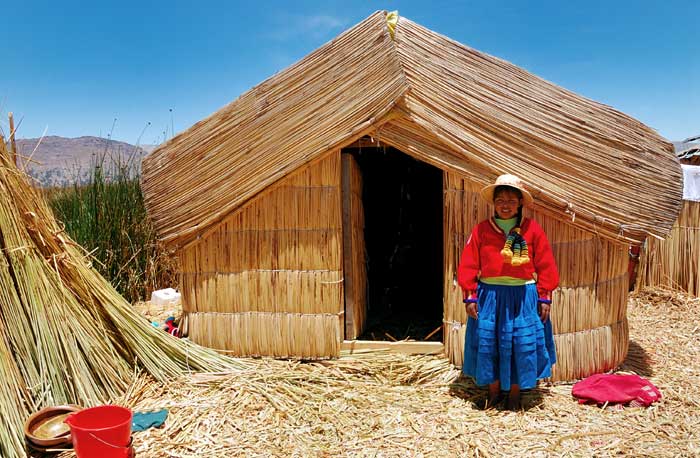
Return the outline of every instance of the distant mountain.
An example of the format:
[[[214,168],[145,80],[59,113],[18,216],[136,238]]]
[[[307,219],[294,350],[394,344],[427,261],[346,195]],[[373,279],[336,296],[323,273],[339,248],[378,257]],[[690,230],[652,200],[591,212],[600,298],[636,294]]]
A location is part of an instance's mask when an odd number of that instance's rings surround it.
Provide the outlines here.
[[[117,164],[124,165],[128,164],[131,170],[139,170],[142,158],[154,149],[156,145],[148,145],[136,146],[128,143],[97,137],[87,136],[75,138],[66,138],[58,136],[48,136],[42,138],[16,139],[20,167],[26,167],[27,172],[38,181],[41,186],[61,186],[73,184],[77,181],[84,181],[96,164],[100,162],[104,169],[109,171]]]

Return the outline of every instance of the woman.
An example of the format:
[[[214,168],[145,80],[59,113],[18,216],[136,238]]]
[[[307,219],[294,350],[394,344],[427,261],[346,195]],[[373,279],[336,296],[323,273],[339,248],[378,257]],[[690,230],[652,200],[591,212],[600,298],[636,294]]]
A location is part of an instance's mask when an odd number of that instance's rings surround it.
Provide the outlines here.
[[[524,187],[520,179],[512,175],[500,175],[494,184],[483,188],[480,195],[495,206],[495,215],[474,228],[462,254],[458,271],[458,282],[463,290],[468,318],[465,344],[463,373],[473,377],[478,386],[488,385],[488,407],[499,402],[501,390],[508,391],[508,408],[512,410],[520,409],[520,390],[535,387],[538,379],[551,376],[551,368],[556,359],[551,323],[549,319],[552,290],[558,286],[559,277],[551,247],[541,227],[533,220],[522,216],[522,206],[532,204],[532,196]]]

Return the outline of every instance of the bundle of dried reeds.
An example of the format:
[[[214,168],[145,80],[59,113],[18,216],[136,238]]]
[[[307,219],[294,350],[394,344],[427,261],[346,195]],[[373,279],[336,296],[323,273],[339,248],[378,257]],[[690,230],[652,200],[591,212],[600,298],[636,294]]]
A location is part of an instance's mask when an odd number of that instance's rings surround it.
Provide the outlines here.
[[[0,384],[0,455],[9,458],[21,456],[20,452],[24,446],[23,435],[23,425],[26,418],[27,406],[32,404],[28,394],[28,390],[16,361],[11,345],[7,340],[8,335],[5,328],[4,319],[0,319],[0,380],[3,380]]]
[[[269,356],[287,358],[317,359],[338,356],[340,351],[342,314],[320,313],[305,314],[289,312],[248,312],[226,313],[196,312],[185,314],[187,332],[191,339],[202,345],[235,356]]]
[[[696,202],[684,200],[679,217],[673,227],[669,238],[665,240],[648,239],[640,258],[638,281],[637,286],[660,286],[686,292],[695,296],[700,296],[700,202]]]
[[[22,421],[32,411],[47,405],[71,403],[89,405],[114,399],[123,394],[132,379],[137,364],[157,379],[164,380],[191,370],[214,371],[234,367],[238,364],[214,352],[174,338],[152,326],[141,316],[93,269],[86,254],[66,236],[38,192],[30,186],[25,176],[10,162],[4,145],[0,144],[0,243],[0,372],[5,375],[0,396],[0,416],[7,425],[0,448],[0,455],[8,457],[22,456],[23,452],[17,444],[22,442]]]

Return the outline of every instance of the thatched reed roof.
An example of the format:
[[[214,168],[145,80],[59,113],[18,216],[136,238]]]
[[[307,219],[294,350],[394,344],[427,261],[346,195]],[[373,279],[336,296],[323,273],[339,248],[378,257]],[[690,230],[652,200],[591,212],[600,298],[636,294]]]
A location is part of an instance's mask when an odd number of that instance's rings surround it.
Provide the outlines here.
[[[417,158],[456,172],[480,184],[486,184],[502,173],[516,173],[532,188],[538,209],[571,221],[578,226],[619,241],[638,243],[648,235],[666,236],[681,207],[682,174],[671,144],[650,128],[623,113],[563,89],[505,61],[474,50],[401,17],[393,39],[388,31],[385,12],[377,12],[292,66],[256,86],[225,107],[167,142],[144,160],[142,181],[147,207],[163,241],[175,245],[184,245],[286,174],[369,133]]]

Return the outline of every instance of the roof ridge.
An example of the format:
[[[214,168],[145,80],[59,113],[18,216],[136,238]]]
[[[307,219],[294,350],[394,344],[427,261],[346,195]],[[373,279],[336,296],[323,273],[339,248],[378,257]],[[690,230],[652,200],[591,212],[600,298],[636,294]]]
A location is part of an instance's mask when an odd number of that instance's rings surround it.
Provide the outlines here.
[[[391,40],[391,47],[393,56],[398,64],[400,71],[401,80],[405,84],[406,88],[404,92],[394,101],[394,105],[399,104],[400,100],[404,98],[412,90],[412,86],[406,74],[405,65],[399,53],[397,41],[400,28],[400,22],[405,19],[401,16],[400,16],[397,10],[390,12],[384,10],[386,22],[387,32],[389,33]],[[391,25],[394,20],[393,16],[395,16],[395,24]]]

